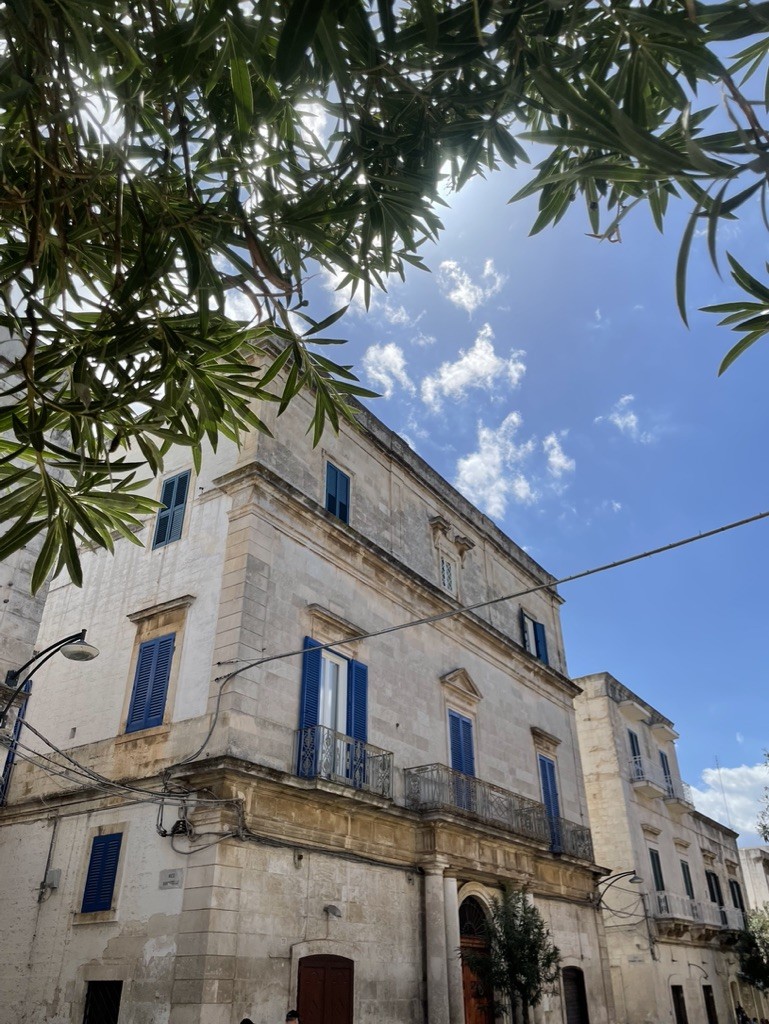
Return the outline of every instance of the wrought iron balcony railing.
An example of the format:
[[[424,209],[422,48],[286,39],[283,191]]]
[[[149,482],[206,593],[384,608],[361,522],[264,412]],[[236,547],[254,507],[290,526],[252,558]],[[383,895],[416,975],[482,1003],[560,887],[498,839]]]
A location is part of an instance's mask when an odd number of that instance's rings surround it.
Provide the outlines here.
[[[588,828],[559,817],[550,817],[544,805],[538,802],[439,764],[432,764],[404,770],[407,808],[424,811],[445,809],[464,814],[519,836],[548,844],[553,851],[588,860],[593,860],[591,833]]]
[[[664,798],[692,805],[691,790],[687,784],[680,781],[665,773],[661,765],[650,759],[640,755],[628,759],[628,774],[631,782],[642,788],[648,788],[652,791],[658,791]]]
[[[392,798],[393,754],[367,743],[342,734],[323,726],[312,726],[297,731],[295,759],[297,775],[306,778],[322,778],[387,798]]]

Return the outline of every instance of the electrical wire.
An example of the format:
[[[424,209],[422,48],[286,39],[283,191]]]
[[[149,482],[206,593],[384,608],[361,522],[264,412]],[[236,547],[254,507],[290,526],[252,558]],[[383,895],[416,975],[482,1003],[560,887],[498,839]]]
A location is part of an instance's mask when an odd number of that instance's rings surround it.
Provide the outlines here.
[[[85,766],[57,747],[26,720],[23,725],[74,767],[58,766],[63,771],[55,771],[20,752],[20,757],[52,775],[58,775],[84,788],[87,784],[68,778],[67,773],[81,775],[88,780],[90,787],[103,791],[113,790],[132,795],[139,794],[148,802],[159,803],[157,830],[162,835],[168,835],[162,827],[162,811],[166,802],[177,799],[184,805],[192,795],[197,803],[227,805],[238,810],[239,830],[230,834],[223,834],[211,846],[227,838],[256,839],[256,835],[245,827],[243,801],[199,798],[189,791],[169,789],[170,775],[173,770],[194,760],[201,754],[212,736],[218,720],[223,692],[226,683],[242,672],[274,662],[304,655],[306,651],[302,648],[267,656],[245,664],[214,680],[219,685],[210,727],[201,745],[191,754],[163,770],[161,774],[163,788],[160,792],[116,782]],[[367,639],[371,639],[423,625],[433,624],[582,579],[680,548],[685,546],[767,518],[769,510],[749,517],[608,563],[511,593],[365,633],[318,645],[313,650],[320,651]],[[52,765],[57,764],[52,759],[34,751]],[[633,916],[621,909],[617,916]]]
[[[639,553],[608,563],[512,593],[405,622],[366,633],[358,634],[335,641],[314,646],[312,651],[320,651],[363,640],[375,638],[418,626],[432,624],[528,595],[537,592],[582,579],[670,551],[764,519],[769,517],[769,510],[749,517]],[[302,648],[258,659],[244,665],[223,676],[217,677],[214,681],[220,683],[220,694],[225,683],[242,672],[276,661],[304,655],[306,651]]]
[[[29,723],[25,721],[24,725],[53,751],[65,759],[97,784],[129,793],[135,793],[145,796],[153,796],[167,800],[190,798],[194,796],[196,803],[215,805],[239,803],[235,800],[213,797],[209,798],[197,796],[198,790],[192,791],[188,789],[169,790],[165,789],[159,790],[143,788],[115,781],[106,777],[82,764],[59,748],[55,744]]]

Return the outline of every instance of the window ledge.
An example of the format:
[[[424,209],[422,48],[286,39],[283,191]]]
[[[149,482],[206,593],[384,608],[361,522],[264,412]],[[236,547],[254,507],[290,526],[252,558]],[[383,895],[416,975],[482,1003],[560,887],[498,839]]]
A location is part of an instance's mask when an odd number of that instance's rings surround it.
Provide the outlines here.
[[[156,738],[166,738],[172,729],[170,723],[154,727],[125,733],[114,738],[115,745],[120,745],[143,739]]]
[[[125,616],[132,622],[137,623],[163,613],[181,608],[189,607],[195,600],[195,595],[191,595],[187,594],[180,597],[156,604]]]
[[[118,917],[116,909],[93,912],[76,912],[73,914],[72,921],[73,926],[77,926],[93,924],[118,923]]]

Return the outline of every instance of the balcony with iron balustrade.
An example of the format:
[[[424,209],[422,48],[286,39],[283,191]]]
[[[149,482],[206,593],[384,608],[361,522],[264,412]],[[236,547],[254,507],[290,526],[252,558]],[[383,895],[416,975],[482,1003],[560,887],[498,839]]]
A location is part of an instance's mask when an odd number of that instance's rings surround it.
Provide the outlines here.
[[[294,761],[297,775],[307,779],[322,779],[388,799],[392,799],[393,787],[393,753],[322,726],[317,725],[298,730],[296,734]]]
[[[635,790],[644,796],[662,798],[670,807],[678,807],[681,811],[693,808],[690,786],[664,773],[662,766],[651,759],[639,755],[628,759],[628,776]]]
[[[440,764],[431,764],[404,770],[406,802],[408,808],[422,812],[445,811],[471,818],[520,837],[548,845],[552,852],[565,854],[588,861],[593,861],[592,839],[589,828],[562,818],[551,818],[543,804]]]

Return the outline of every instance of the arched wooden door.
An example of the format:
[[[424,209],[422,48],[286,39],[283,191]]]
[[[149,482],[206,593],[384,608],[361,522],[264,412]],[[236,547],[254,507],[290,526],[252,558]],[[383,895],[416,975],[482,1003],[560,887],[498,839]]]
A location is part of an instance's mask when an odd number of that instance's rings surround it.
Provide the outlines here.
[[[589,1016],[583,970],[576,967],[567,967],[562,970],[563,993],[566,1024],[589,1024]]]
[[[315,955],[301,958],[298,967],[297,1008],[301,1024],[353,1024],[353,990],[354,962],[347,958],[331,955]]]
[[[485,913],[479,901],[473,897],[469,897],[462,902],[459,911],[460,939],[461,950],[463,955],[462,966],[465,1024],[495,1024],[492,993],[485,992],[483,984],[465,961],[464,953],[482,953],[488,951],[488,942],[485,936]]]

